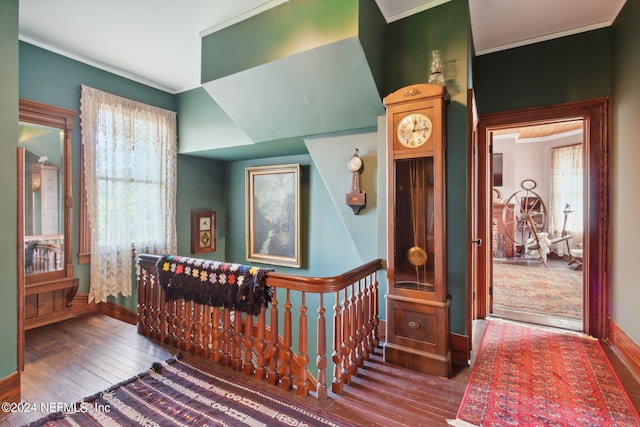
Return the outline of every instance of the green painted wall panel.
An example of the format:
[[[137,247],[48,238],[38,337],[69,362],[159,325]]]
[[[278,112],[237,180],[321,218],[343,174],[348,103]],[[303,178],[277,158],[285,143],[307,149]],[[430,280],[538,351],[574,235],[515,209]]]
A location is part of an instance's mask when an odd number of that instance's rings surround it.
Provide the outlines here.
[[[609,247],[612,255],[611,270],[611,319],[640,347],[640,310],[637,309],[640,298],[637,270],[637,238],[640,234],[640,223],[637,218],[637,213],[640,209],[640,199],[636,196],[638,183],[640,183],[640,169],[637,165],[640,157],[640,145],[637,140],[640,133],[640,83],[638,70],[640,70],[640,50],[637,45],[640,38],[640,0],[627,0],[624,7],[614,25],[612,120],[613,135],[611,153],[611,213],[610,228],[612,243]]]
[[[0,209],[0,223],[4,225],[4,230],[0,235],[0,249],[4,255],[0,258],[0,269],[2,273],[0,284],[0,344],[0,381],[17,371],[17,280],[16,265],[17,261],[16,246],[17,242],[16,237],[17,219],[15,207],[17,203],[16,189],[17,185],[16,174],[16,151],[18,140],[18,48],[18,0],[2,0],[0,4],[0,185],[3,203],[10,208]]]
[[[355,36],[357,32],[358,14],[358,0],[296,0],[288,2],[255,16],[202,38],[201,82],[207,82],[317,47]]]
[[[447,89],[451,97],[451,102],[447,109],[447,144],[446,159],[447,281],[448,291],[451,297],[451,332],[466,335],[466,292],[469,281],[466,272],[466,249],[470,239],[467,235],[468,208],[467,203],[467,100],[469,49],[468,6],[465,0],[455,0],[390,24],[389,23],[387,44],[388,52],[388,91],[394,91],[407,85],[427,82],[431,50],[440,50],[445,66],[444,72]]]
[[[28,44],[20,42],[20,97],[79,111],[80,84],[85,84],[114,94],[162,108],[175,111],[177,106],[177,96],[138,83]],[[212,160],[179,156],[178,165],[178,181],[179,191],[176,196],[179,203],[177,215],[178,239],[178,248],[181,254],[189,256],[190,240],[190,210],[204,207],[213,207],[220,212],[222,227],[224,231],[224,190],[223,168],[220,163]],[[80,200],[79,178],[80,174],[80,134],[79,119],[75,119],[72,141],[73,161],[73,200]],[[76,264],[74,266],[74,275],[80,279],[79,292],[87,292],[89,288],[89,266]],[[131,310],[136,310],[136,290],[134,286],[133,298],[116,297],[111,300]],[[78,221],[74,221],[73,253],[77,253],[79,226]],[[220,243],[223,247],[212,255],[217,259],[224,257],[224,232],[222,232]],[[74,203],[73,218],[79,218],[79,204]],[[181,119],[179,114],[178,119],[179,127]]]
[[[358,37],[360,41],[372,74],[380,94],[387,93],[386,86],[386,48],[387,24],[376,3],[374,0],[360,0],[359,5]]]
[[[19,97],[68,109],[79,112],[80,94],[80,86],[84,84],[104,91],[169,110],[176,111],[176,96],[79,62],[24,42],[19,43]],[[72,182],[72,192],[74,201],[73,218],[79,218],[80,180],[80,124],[79,117],[74,120],[74,128],[72,134],[72,159],[73,163]],[[89,265],[76,263],[78,258],[74,256],[74,275],[80,279],[79,292],[89,292]],[[79,245],[79,223],[76,219],[73,223],[73,254],[77,254]],[[124,301],[123,305],[131,309],[132,303]]]
[[[576,101],[610,96],[612,80],[612,40],[610,28],[606,28],[477,57],[474,66],[474,80],[478,109],[480,114]]]
[[[225,173],[227,165],[223,162],[195,157],[178,155],[178,176],[176,202],[176,221],[178,254],[187,256],[224,261],[226,252],[226,235],[225,231],[227,226],[226,191]],[[200,209],[216,211],[216,251],[211,253],[191,254],[190,249],[190,231],[191,211]]]
[[[57,54],[24,42],[20,42],[20,84],[19,89],[20,97],[69,109],[79,111],[80,85],[84,84],[113,94],[176,112],[176,99],[174,95],[128,79]]]

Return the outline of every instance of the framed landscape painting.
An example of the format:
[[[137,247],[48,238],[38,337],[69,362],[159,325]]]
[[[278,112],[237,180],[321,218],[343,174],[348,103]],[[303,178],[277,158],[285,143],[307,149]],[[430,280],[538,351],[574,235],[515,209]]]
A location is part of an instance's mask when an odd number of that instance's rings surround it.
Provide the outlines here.
[[[300,165],[295,164],[246,168],[246,256],[248,261],[299,268],[301,266],[300,251]]]

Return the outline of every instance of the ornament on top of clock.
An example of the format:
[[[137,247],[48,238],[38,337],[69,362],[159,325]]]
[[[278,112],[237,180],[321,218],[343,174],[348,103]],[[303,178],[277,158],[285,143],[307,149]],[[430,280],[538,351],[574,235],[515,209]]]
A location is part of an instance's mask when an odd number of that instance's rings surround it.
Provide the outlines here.
[[[351,207],[355,215],[358,215],[360,211],[366,204],[366,194],[360,188],[360,175],[364,167],[364,164],[362,160],[359,156],[359,152],[358,148],[354,148],[354,154],[348,159],[347,166],[352,173],[351,191],[346,194],[346,204]]]
[[[444,65],[441,56],[440,50],[433,50],[431,53],[431,59],[429,71],[430,71],[428,83],[441,86],[445,86],[444,71]]]

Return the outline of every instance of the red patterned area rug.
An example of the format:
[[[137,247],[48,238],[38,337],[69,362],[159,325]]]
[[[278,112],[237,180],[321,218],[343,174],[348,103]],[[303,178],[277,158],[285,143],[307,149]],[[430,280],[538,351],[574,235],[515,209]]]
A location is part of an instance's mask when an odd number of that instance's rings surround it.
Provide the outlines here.
[[[311,408],[305,406],[301,399],[287,400],[251,386],[231,381],[223,375],[217,375],[197,368],[175,357],[161,363],[155,363],[150,370],[114,387],[71,405],[59,412],[51,414],[28,425],[31,426],[229,426],[347,426],[343,421],[328,418],[325,414],[319,414]]]
[[[583,300],[582,271],[577,271],[569,268],[559,269],[526,266],[514,264],[494,263],[493,268],[493,308],[498,309],[531,313],[577,320],[582,320]]]
[[[595,427],[616,426],[625,427],[640,426],[640,417],[620,383],[598,341],[589,337],[492,319],[488,324],[456,419],[448,422],[455,426],[555,426],[562,427],[591,426]]]

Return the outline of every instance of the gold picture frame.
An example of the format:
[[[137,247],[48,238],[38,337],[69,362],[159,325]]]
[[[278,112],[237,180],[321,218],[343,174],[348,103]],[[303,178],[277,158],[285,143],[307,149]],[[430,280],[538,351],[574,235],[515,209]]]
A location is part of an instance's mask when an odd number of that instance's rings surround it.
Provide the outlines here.
[[[216,248],[215,228],[216,224],[216,214],[214,211],[204,210],[191,211],[191,253],[195,254],[215,252]]]
[[[246,257],[248,261],[298,268],[301,266],[300,245],[300,164],[288,164],[284,165],[253,167],[246,168]]]

